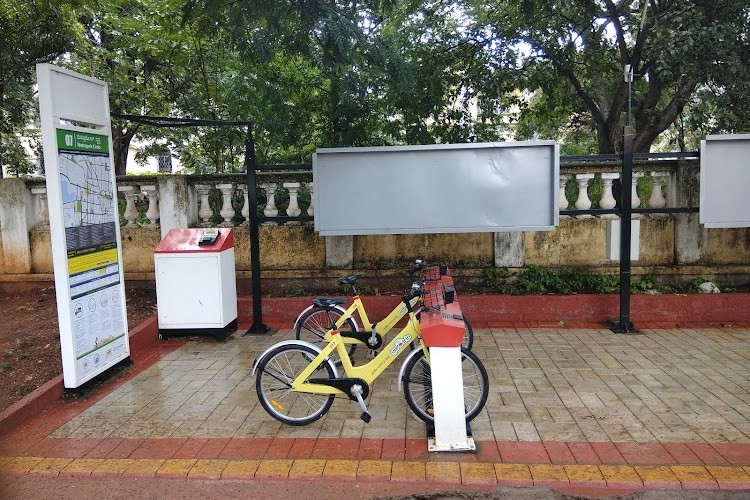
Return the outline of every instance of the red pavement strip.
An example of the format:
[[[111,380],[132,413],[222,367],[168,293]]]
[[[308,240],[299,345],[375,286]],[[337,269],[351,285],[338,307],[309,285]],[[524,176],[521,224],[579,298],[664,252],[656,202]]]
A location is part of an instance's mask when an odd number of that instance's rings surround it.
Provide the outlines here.
[[[135,365],[85,401],[62,403],[62,375],[52,380],[0,414],[0,474],[42,474],[50,476],[83,476],[95,474],[122,474],[140,477],[237,478],[309,479],[320,476],[342,480],[365,479],[371,481],[419,481],[439,479],[447,484],[527,486],[552,487],[569,493],[601,491],[608,494],[654,489],[750,489],[750,444],[738,443],[502,442],[482,441],[477,443],[477,454],[427,453],[425,440],[383,439],[285,438],[223,439],[201,438],[171,439],[59,439],[47,437],[49,433],[184,343],[180,340],[157,341],[157,324],[154,316],[130,331],[131,359]],[[536,327],[548,323],[556,328],[562,327],[558,321],[493,321],[479,316],[472,320],[475,326]],[[300,308],[273,306],[266,324],[288,326],[288,319],[274,316],[273,309],[288,311]],[[249,324],[251,318],[246,317],[249,304],[240,299],[240,321]],[[601,328],[601,324],[577,321],[576,326]],[[742,317],[735,327],[750,325],[750,319]],[[661,315],[648,324],[671,322]],[[462,297],[462,306],[472,309],[466,297]],[[590,312],[590,306],[580,308]]]

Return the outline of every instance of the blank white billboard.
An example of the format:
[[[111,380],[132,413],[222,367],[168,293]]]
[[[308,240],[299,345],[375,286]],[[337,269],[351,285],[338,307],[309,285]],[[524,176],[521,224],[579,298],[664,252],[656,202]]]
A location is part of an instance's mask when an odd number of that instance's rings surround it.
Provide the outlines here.
[[[699,220],[706,228],[727,228],[750,227],[750,196],[748,192],[750,185],[750,134],[742,135],[709,135],[702,143],[700,161],[700,199]]]
[[[559,148],[552,140],[503,143],[442,144],[438,145],[318,149],[313,157],[314,205],[315,229],[324,235],[484,232],[551,230],[559,224]]]

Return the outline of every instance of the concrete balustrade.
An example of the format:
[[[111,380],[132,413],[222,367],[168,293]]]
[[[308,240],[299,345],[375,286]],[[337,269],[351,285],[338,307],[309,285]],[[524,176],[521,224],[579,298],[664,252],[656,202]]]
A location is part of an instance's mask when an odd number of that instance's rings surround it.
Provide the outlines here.
[[[562,217],[558,229],[547,232],[530,232],[320,237],[312,228],[312,223],[287,224],[271,222],[260,228],[262,269],[272,277],[288,278],[315,276],[326,279],[348,269],[373,269],[375,274],[395,276],[411,258],[420,257],[448,262],[457,270],[457,276],[478,277],[486,267],[517,268],[532,264],[550,267],[577,267],[610,272],[618,265],[605,257],[606,221],[618,216],[613,215]],[[315,207],[300,200],[301,189],[314,193],[310,172],[258,173],[258,184],[265,196],[259,207],[250,207],[244,174],[205,176],[129,176],[118,179],[123,237],[124,268],[128,279],[153,280],[152,248],[171,228],[225,226],[234,226],[238,277],[249,278],[248,218],[251,209],[259,209],[266,217],[312,215]],[[649,214],[642,217],[640,260],[633,263],[635,274],[641,265],[646,272],[662,272],[680,275],[750,276],[750,230],[705,230],[698,222],[698,214]],[[30,279],[50,279],[51,263],[45,263],[49,252],[48,221],[46,190],[43,180],[0,179],[0,282],[26,276]],[[655,208],[698,205],[698,164],[694,160],[643,166],[633,175],[632,206]],[[559,210],[577,209],[615,208],[620,174],[605,165],[562,166],[559,187]],[[649,176],[652,189],[641,199],[635,187],[641,177]],[[276,206],[275,195],[281,188],[289,195],[289,204],[283,211]]]

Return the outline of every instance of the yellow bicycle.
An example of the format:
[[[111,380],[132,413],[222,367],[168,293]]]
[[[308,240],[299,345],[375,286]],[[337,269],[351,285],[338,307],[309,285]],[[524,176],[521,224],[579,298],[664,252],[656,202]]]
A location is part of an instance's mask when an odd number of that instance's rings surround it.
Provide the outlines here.
[[[398,304],[387,317],[375,323],[371,323],[359,294],[356,282],[365,275],[357,274],[339,278],[339,284],[351,287],[354,294],[352,302],[346,309],[342,306],[349,301],[343,297],[316,297],[311,305],[300,313],[294,323],[296,339],[322,345],[326,343],[325,333],[334,328],[339,330],[343,338],[348,356],[352,358],[358,345],[365,345],[368,349],[377,350],[382,344],[382,339],[378,341],[378,336],[383,337],[407,314],[407,308],[402,304]],[[473,329],[467,318],[463,315],[464,335],[461,345],[470,350],[473,344]],[[425,269],[428,265],[425,261],[417,259],[409,271],[413,284],[415,280],[415,274]],[[411,302],[412,308],[416,305],[418,297]],[[336,357],[336,365],[341,363]]]
[[[254,363],[253,373],[256,377],[256,390],[262,406],[276,420],[291,425],[307,425],[321,418],[332,406],[335,397],[343,397],[357,402],[362,410],[361,419],[368,423],[371,418],[365,400],[369,394],[372,383],[403,353],[408,353],[400,369],[398,379],[399,390],[404,390],[407,403],[414,413],[424,422],[434,421],[429,350],[423,341],[417,315],[425,306],[414,307],[424,291],[420,285],[414,284],[401,303],[408,316],[408,322],[380,352],[375,358],[360,366],[353,366],[347,352],[347,341],[337,329],[329,330],[324,336],[327,343],[324,347],[300,340],[283,341],[269,348]],[[489,392],[489,384],[486,370],[476,354],[461,347],[466,421],[470,421],[484,408]],[[341,377],[332,357],[335,352],[338,356],[343,372]],[[408,346],[413,342],[420,347],[412,351]],[[383,337],[376,333],[381,343]]]

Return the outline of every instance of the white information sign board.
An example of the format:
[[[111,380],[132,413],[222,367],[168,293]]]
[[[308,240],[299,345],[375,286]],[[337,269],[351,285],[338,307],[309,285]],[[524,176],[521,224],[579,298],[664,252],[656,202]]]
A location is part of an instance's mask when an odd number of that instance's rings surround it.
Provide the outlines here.
[[[118,212],[109,118],[108,88],[105,82],[48,64],[38,64],[37,70],[46,180],[64,381],[65,388],[75,388],[130,356]]]
[[[732,134],[728,135],[708,135],[701,145],[700,166],[700,200],[699,221],[707,228],[731,228],[750,227],[750,198],[747,193],[747,188],[750,184],[750,134]]]

